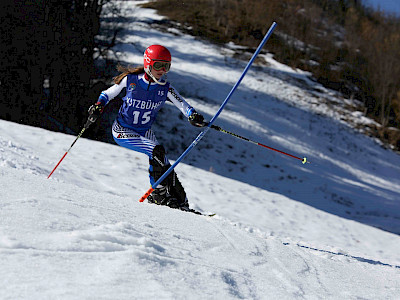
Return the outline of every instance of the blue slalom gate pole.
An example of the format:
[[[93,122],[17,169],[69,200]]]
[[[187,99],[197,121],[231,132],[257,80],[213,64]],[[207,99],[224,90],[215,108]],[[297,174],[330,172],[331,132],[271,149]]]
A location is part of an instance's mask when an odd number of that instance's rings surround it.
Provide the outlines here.
[[[182,160],[197,144],[201,140],[211,127],[215,120],[220,114],[224,108],[234,92],[237,88],[243,79],[257,56],[260,52],[262,48],[270,37],[277,24],[274,21],[271,26],[261,42],[251,58],[247,64],[239,79],[233,87],[220,107],[214,116],[210,121],[207,126],[196,138],[174,163],[152,186],[140,199],[139,202],[143,202],[154,190],[172,171]]]

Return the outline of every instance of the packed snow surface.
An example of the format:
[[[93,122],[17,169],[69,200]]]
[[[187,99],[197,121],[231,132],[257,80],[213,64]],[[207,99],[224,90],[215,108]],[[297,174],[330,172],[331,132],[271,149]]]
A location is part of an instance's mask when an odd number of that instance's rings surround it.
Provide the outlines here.
[[[0,299],[347,299],[399,299],[400,293],[400,156],[354,128],[368,126],[372,121],[347,108],[355,103],[314,82],[308,74],[280,64],[265,52],[251,69],[215,124],[225,129],[300,157],[306,156],[311,163],[303,165],[300,161],[216,131],[210,131],[175,169],[187,193],[191,207],[205,213],[217,213],[214,217],[202,216],[137,201],[148,189],[148,157],[111,144],[80,138],[49,180],[48,175],[76,137],[0,120]],[[166,31],[153,27],[154,21],[163,19],[152,10],[137,8],[138,1],[120,1],[129,17],[115,50],[118,58],[127,63],[140,64],[143,51],[149,44],[163,44],[171,50],[173,61],[169,79],[188,101],[208,119],[212,117],[242,72],[247,61],[233,57],[233,44],[221,48],[182,33],[177,29]],[[154,129],[158,138],[165,146],[172,162],[202,130],[190,126],[175,107],[168,105],[160,113],[158,125]],[[113,16],[104,15],[104,22],[110,22]],[[356,116],[350,123],[348,116]]]

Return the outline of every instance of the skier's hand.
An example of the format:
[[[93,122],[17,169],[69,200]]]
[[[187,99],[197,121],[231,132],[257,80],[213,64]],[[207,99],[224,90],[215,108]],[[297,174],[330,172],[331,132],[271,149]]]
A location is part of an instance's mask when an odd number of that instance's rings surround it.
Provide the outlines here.
[[[88,111],[89,115],[92,115],[98,117],[102,113],[104,109],[104,104],[103,106],[101,102],[98,102],[90,106]]]
[[[94,123],[104,110],[104,106],[101,102],[97,102],[89,107],[88,111],[89,115],[87,122],[84,127],[88,127],[90,124]]]
[[[203,127],[207,124],[204,121],[204,117],[200,114],[196,112],[195,112],[191,114],[188,119],[191,124],[192,125],[198,127]]]

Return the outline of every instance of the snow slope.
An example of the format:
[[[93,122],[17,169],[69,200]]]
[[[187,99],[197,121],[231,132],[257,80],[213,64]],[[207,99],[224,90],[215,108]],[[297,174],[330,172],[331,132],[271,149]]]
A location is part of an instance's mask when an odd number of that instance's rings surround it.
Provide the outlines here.
[[[275,61],[269,54],[263,54],[246,76],[215,124],[230,131],[267,145],[301,157],[306,156],[312,163],[305,167],[296,160],[217,132],[210,132],[184,161],[189,164],[208,171],[284,195],[292,199],[335,215],[378,227],[391,232],[400,233],[400,156],[379,146],[379,142],[359,133],[372,122],[354,109],[358,104],[356,100],[345,99],[339,94],[325,88],[312,80],[308,73],[292,69]],[[210,119],[217,110],[239,77],[252,53],[242,53],[243,60],[236,59],[230,45],[223,49],[170,28],[166,33],[153,23],[162,19],[151,10],[138,8],[132,1],[122,2],[127,16],[126,29],[120,36],[118,45],[115,49],[117,57],[127,64],[141,64],[143,51],[149,44],[160,43],[169,48],[173,57],[172,68],[168,78],[188,102]],[[188,128],[186,120],[178,120],[179,112],[173,107],[167,107],[159,117],[159,125],[156,129],[157,137],[165,146],[171,158],[176,158],[187,148],[199,130]]]
[[[147,159],[117,146],[81,139],[53,179],[46,179],[51,163],[59,157],[56,145],[69,144],[71,136],[1,121],[1,169],[0,183],[2,187],[0,208],[0,299],[228,299],[315,298],[350,299],[394,299],[400,295],[400,259],[398,255],[399,237],[371,227],[330,215],[277,194],[183,164],[179,167],[192,194],[196,186],[202,189],[201,200],[192,201],[197,208],[215,208],[218,214],[214,219],[136,201],[146,188]],[[303,230],[308,232],[324,230],[324,237],[319,242],[293,239],[290,233]],[[239,213],[246,220],[252,218],[254,222],[233,221],[245,197],[254,204],[243,208]],[[101,159],[105,153],[117,156],[112,161]],[[120,196],[117,191],[128,189],[132,196]],[[292,223],[292,227],[286,231],[280,222]],[[262,229],[254,225],[266,222]],[[126,165],[138,166],[129,170]],[[221,185],[231,188],[222,190]],[[300,222],[304,228],[296,227]]]
[[[46,177],[76,137],[0,120],[0,299],[273,299],[277,298],[336,299],[395,299],[400,297],[400,254],[399,220],[400,160],[398,155],[381,147],[378,143],[352,128],[371,122],[361,117],[348,124],[342,115],[355,113],[342,106],[332,107],[333,102],[353,104],[315,83],[304,73],[279,64],[268,55],[263,55],[264,63],[253,67],[217,122],[221,127],[299,156],[306,155],[312,163],[305,166],[295,160],[217,132],[209,132],[176,170],[187,192],[191,207],[206,212],[217,212],[217,217],[209,218],[137,201],[148,188],[148,157],[117,146],[80,138],[50,180]],[[136,8],[137,1],[123,1],[129,22],[117,48],[119,57],[128,62],[140,62],[141,52],[147,45],[158,42],[170,47],[173,57],[173,67],[169,79],[188,101],[209,118],[218,108],[246,63],[233,58],[230,48],[221,49],[175,31],[169,33],[152,28],[152,20],[161,19],[153,11]],[[161,112],[156,134],[165,145],[173,161],[200,131],[179,118],[175,107],[168,106]]]

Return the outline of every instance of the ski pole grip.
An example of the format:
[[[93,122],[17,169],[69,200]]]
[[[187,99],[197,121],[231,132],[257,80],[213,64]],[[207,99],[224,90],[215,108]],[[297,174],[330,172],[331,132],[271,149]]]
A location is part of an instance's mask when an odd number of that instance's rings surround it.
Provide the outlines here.
[[[211,125],[211,128],[217,130],[218,131],[222,131],[221,128],[221,127],[215,125]]]
[[[88,118],[88,119],[84,126],[85,129],[89,128],[89,126],[94,122]]]

